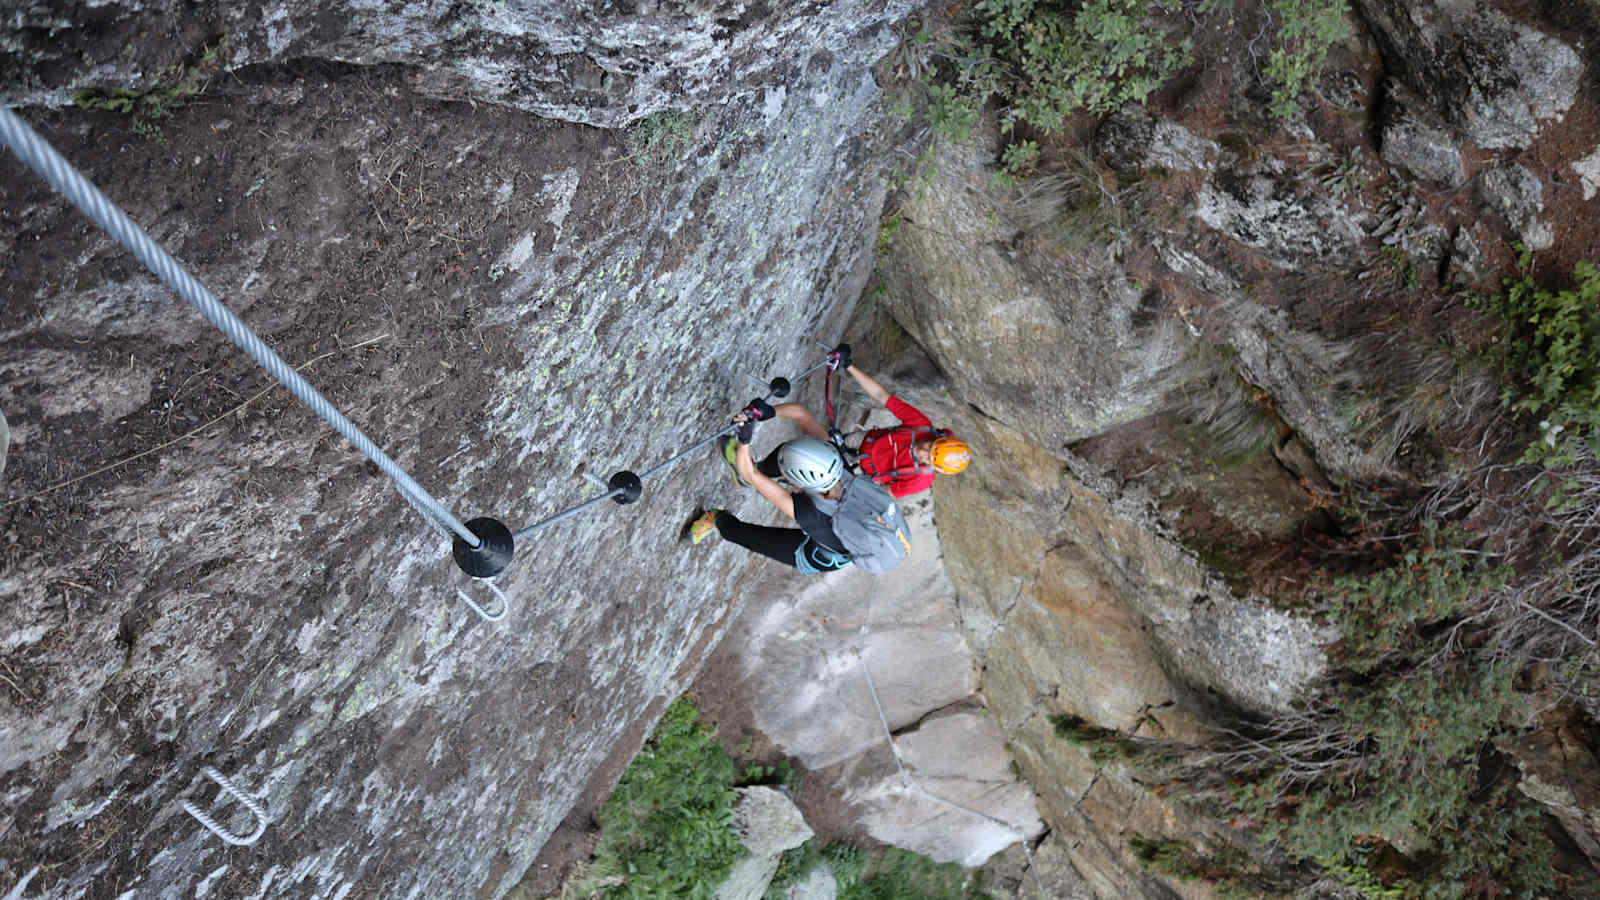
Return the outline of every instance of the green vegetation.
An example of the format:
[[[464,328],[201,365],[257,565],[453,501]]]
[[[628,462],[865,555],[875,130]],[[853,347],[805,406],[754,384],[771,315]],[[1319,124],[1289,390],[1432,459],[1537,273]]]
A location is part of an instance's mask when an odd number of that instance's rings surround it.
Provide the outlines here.
[[[732,828],[736,771],[731,759],[697,720],[698,711],[682,697],[669,706],[648,743],[631,764],[597,815],[602,830],[593,865],[578,888],[581,895],[621,898],[709,897],[744,849]]]
[[[903,222],[902,218],[898,212],[892,212],[883,216],[880,220],[876,241],[876,258],[881,261],[887,258],[892,250],[894,241]]]
[[[1516,410],[1540,416],[1541,438],[1528,447],[1521,461],[1542,463],[1548,467],[1572,464],[1587,454],[1600,455],[1600,268],[1589,262],[1579,262],[1574,269],[1573,286],[1559,289],[1539,284],[1530,275],[1531,253],[1520,247],[1519,275],[1504,281],[1502,294],[1472,297],[1471,303],[1501,318],[1509,332],[1497,345],[1496,362],[1517,384],[1504,390],[1503,401]]]
[[[1469,549],[1466,531],[1426,527],[1417,548],[1403,552],[1389,566],[1369,575],[1333,578],[1325,591],[1329,618],[1343,633],[1338,660],[1346,674],[1331,684],[1312,709],[1280,720],[1269,735],[1249,739],[1231,760],[1243,778],[1232,791],[1233,810],[1297,858],[1312,860],[1372,898],[1400,888],[1404,896],[1461,897],[1472,883],[1492,879],[1513,895],[1528,896],[1552,890],[1551,845],[1541,830],[1539,810],[1489,767],[1491,739],[1505,730],[1516,701],[1514,665],[1471,653],[1452,640],[1451,626],[1469,603],[1505,586],[1511,573]],[[1383,883],[1372,873],[1368,860],[1379,847],[1406,848],[1408,881]]]
[[[1189,42],[1170,40],[1163,29],[1147,20],[1151,8],[1171,12],[1181,9],[1180,0],[1089,0],[1068,6],[1034,0],[978,0],[947,64],[938,68],[939,80],[930,87],[929,116],[934,127],[955,140],[965,140],[984,105],[993,97],[1002,102],[1001,128],[1008,133],[1020,122],[1047,133],[1060,130],[1067,116],[1080,110],[1104,114],[1129,101],[1142,102],[1172,74],[1191,62]]]
[[[1127,740],[1117,731],[1092,725],[1080,717],[1067,714],[1059,714],[1048,717],[1057,737],[1087,751],[1096,765],[1102,766],[1115,762],[1126,760],[1137,754]]]
[[[1058,133],[1073,113],[1106,114],[1127,103],[1141,103],[1193,60],[1193,42],[1179,36],[1186,27],[1182,0],[1079,0],[1062,4],[1043,0],[976,0],[952,33],[935,35],[923,29],[903,37],[895,69],[928,84],[928,119],[937,131],[956,141],[966,140],[989,101],[998,101],[1001,132],[1012,134],[1020,124],[1044,134]],[[1271,113],[1282,120],[1298,114],[1301,93],[1320,72],[1331,46],[1349,35],[1347,0],[1265,0],[1263,9],[1272,27],[1273,43],[1262,73],[1272,90]],[[1205,0],[1195,11],[1207,17],[1226,7],[1233,25],[1231,0]],[[1015,178],[1031,159],[1007,159],[1003,175]]]
[[[1352,671],[1364,674],[1397,659],[1411,658],[1428,651],[1428,640],[1422,636],[1422,626],[1452,618],[1467,601],[1504,586],[1512,576],[1509,567],[1481,564],[1475,554],[1461,549],[1469,537],[1461,530],[1428,525],[1424,529],[1420,547],[1405,551],[1394,565],[1367,576],[1342,576],[1332,582],[1330,618],[1339,628],[1343,638],[1344,662]]]
[[[634,124],[627,133],[625,141],[628,149],[628,158],[641,168],[664,164],[683,155],[690,147],[697,122],[696,118],[691,112],[676,110],[664,110],[645,117]]]
[[[1241,849],[1223,844],[1208,854],[1188,841],[1147,837],[1136,833],[1129,838],[1129,846],[1143,868],[1153,874],[1185,881],[1206,881],[1222,898],[1253,898],[1277,894],[1256,875],[1256,867]]]
[[[1289,119],[1300,110],[1298,99],[1309,82],[1319,74],[1331,46],[1349,36],[1347,0],[1266,0],[1265,8],[1277,24],[1277,46],[1272,50],[1265,74],[1273,86],[1271,111],[1279,119]]]
[[[733,827],[736,787],[752,784],[793,784],[797,776],[787,761],[774,766],[747,765],[741,772],[727,752],[715,741],[712,731],[697,721],[698,711],[690,701],[680,698],[669,706],[648,742],[629,767],[597,815],[602,831],[592,864],[563,896],[640,899],[667,897],[708,898],[745,851]],[[955,865],[939,864],[915,854],[893,849],[870,852],[839,842],[818,850],[810,841],[786,855],[768,897],[782,897],[782,888],[803,878],[816,865],[827,862],[840,886],[839,900],[975,900],[983,895],[967,884],[969,873]]]
[[[838,885],[838,900],[979,900],[987,896],[973,880],[974,875],[955,864],[940,864],[920,855],[893,848],[869,852],[849,844],[836,842],[819,849],[810,840],[800,847],[785,853],[765,900],[782,900],[787,887],[804,880],[817,866],[827,864]]]
[[[83,108],[107,110],[132,116],[135,131],[146,136],[156,137],[160,131],[156,121],[169,115],[172,109],[184,101],[203,92],[217,68],[221,57],[229,45],[225,36],[204,47],[194,62],[177,65],[169,70],[157,73],[155,86],[138,90],[116,89],[108,91],[92,88],[77,91],[73,96],[74,104]]]

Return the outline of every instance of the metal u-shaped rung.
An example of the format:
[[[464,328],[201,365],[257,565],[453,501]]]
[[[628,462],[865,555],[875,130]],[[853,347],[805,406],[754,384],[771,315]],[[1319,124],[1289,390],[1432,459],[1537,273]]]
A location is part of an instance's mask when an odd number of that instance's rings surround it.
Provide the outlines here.
[[[217,784],[223,792],[233,797],[246,807],[258,822],[255,830],[247,836],[240,837],[223,828],[203,810],[188,801],[182,801],[182,808],[219,838],[230,845],[245,846],[253,844],[262,836],[270,821],[268,814],[253,798],[215,768],[207,766],[203,773]]]
[[[490,614],[470,598],[464,590],[457,588],[458,597],[465,603],[482,619],[486,622],[495,623],[503,620],[509,611],[509,600],[497,586],[487,579],[480,579],[473,582],[475,584],[482,584],[488,587],[501,601],[499,613]]]

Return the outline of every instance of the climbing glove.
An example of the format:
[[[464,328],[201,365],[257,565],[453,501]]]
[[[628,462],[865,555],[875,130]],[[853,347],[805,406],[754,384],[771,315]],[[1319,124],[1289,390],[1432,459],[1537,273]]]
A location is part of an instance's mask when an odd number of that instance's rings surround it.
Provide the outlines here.
[[[776,414],[775,410],[768,402],[756,397],[736,418],[734,422],[738,425],[736,436],[741,444],[749,444],[752,439],[756,422],[773,418]]]
[[[852,365],[850,344],[840,342],[827,356],[827,363],[832,370],[847,369]]]

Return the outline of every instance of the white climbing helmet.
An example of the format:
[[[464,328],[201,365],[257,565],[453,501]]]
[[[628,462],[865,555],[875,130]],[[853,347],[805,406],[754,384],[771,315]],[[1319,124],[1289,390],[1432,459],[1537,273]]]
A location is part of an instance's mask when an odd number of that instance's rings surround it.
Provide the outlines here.
[[[843,460],[833,445],[817,438],[808,436],[789,441],[779,449],[779,468],[786,479],[793,485],[808,491],[824,492],[830,489],[840,481],[844,467]]]

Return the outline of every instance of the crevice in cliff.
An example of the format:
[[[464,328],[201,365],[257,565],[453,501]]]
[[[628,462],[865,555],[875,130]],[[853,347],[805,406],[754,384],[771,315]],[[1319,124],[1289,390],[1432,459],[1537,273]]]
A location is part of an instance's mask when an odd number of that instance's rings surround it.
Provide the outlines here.
[[[927,711],[914,721],[903,726],[891,730],[891,736],[896,739],[917,732],[924,724],[937,718],[964,712],[970,712],[984,708],[976,705],[971,698],[963,698],[947,705]]]

